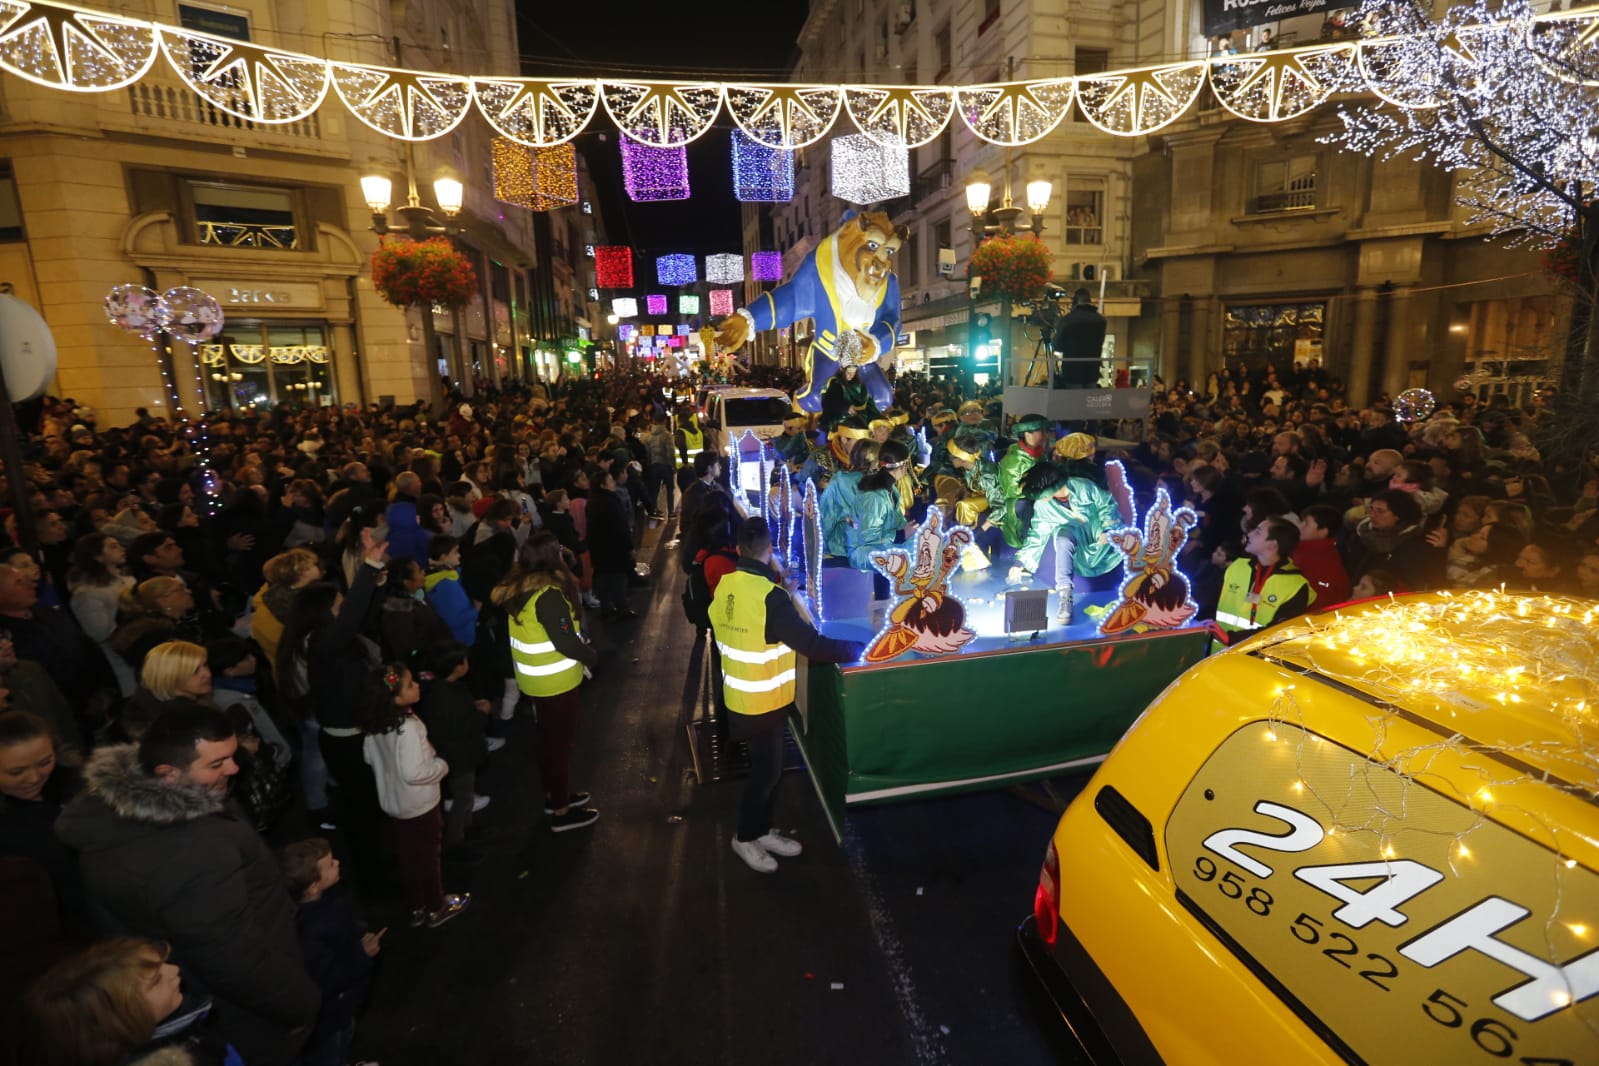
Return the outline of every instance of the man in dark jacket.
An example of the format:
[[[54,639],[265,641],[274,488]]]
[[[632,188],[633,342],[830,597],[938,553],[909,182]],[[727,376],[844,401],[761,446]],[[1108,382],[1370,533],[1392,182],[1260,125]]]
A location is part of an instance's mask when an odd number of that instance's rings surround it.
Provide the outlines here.
[[[97,925],[105,935],[140,935],[168,942],[186,980],[216,997],[218,1031],[251,1066],[289,1066],[318,1014],[319,994],[304,969],[295,928],[295,908],[270,850],[228,795],[229,779],[239,770],[233,758],[239,742],[225,714],[216,709],[195,707],[163,714],[136,744],[98,750],[86,769],[86,790],[69,804],[56,823],[57,836],[77,853]]]
[[[1107,320],[1093,306],[1090,294],[1086,288],[1078,288],[1074,294],[1071,311],[1056,323],[1051,347],[1062,357],[1061,368],[1055,379],[1055,388],[1095,388],[1099,381],[1103,344],[1107,329]]]

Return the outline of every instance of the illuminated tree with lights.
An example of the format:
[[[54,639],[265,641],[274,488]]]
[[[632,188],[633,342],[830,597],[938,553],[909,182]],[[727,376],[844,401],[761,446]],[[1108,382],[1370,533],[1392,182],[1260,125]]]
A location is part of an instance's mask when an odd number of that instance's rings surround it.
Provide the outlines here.
[[[1573,268],[1565,276],[1576,297],[1564,363],[1562,403],[1593,429],[1599,388],[1599,317],[1593,313],[1599,292],[1599,216],[1594,187],[1599,180],[1599,93],[1595,92],[1593,21],[1538,20],[1528,0],[1506,0],[1492,7],[1482,0],[1452,6],[1435,20],[1429,4],[1415,0],[1365,0],[1360,61],[1366,81],[1389,106],[1340,108],[1343,129],[1327,139],[1345,149],[1383,159],[1406,158],[1429,161],[1456,174],[1456,199],[1471,212],[1471,224],[1485,223],[1511,243],[1566,249]]]

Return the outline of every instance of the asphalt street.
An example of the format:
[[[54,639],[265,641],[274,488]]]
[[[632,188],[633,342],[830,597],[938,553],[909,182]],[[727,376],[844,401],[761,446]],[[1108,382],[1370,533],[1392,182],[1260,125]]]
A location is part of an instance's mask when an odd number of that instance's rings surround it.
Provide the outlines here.
[[[355,1056],[395,1066],[503,1063],[579,1066],[606,1064],[1029,1064],[1061,1061],[1030,1001],[1011,946],[1014,926],[1029,912],[1042,856],[1056,816],[1018,792],[1002,791],[850,811],[842,846],[835,844],[806,775],[790,771],[781,785],[777,821],[807,846],[771,876],[751,872],[729,849],[742,782],[697,785],[685,727],[694,699],[688,666],[697,649],[678,602],[682,579],[668,553],[655,552],[653,585],[633,593],[643,618],[595,630],[604,657],[585,691],[573,785],[591,791],[602,817],[593,829],[552,835],[545,826],[535,758],[536,724],[520,717],[478,781],[493,803],[480,817],[484,862],[446,870],[446,889],[473,892],[472,910],[440,930],[408,929],[395,912],[373,912],[391,925],[371,1006],[360,1025]],[[1055,781],[1056,793],[1068,797],[1086,778]]]

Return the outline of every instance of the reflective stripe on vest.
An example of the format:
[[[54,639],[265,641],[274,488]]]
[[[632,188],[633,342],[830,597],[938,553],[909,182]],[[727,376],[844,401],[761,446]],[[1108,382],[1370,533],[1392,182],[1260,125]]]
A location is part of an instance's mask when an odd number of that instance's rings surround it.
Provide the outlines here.
[[[535,698],[555,696],[576,688],[583,678],[583,668],[581,663],[560,653],[537,618],[536,605],[540,597],[552,591],[553,585],[535,592],[518,615],[509,620],[509,643],[519,690]],[[574,631],[580,631],[577,615],[571,612]]]
[[[766,597],[777,586],[769,579],[749,571],[735,570],[720,579],[709,613],[723,671],[724,700],[731,713],[756,715],[778,710],[794,702],[797,658],[793,649],[781,643],[773,644],[766,641]]]
[[[689,429],[686,423],[681,427],[685,440],[685,453],[691,457],[703,450],[704,438],[703,430],[696,432]]]
[[[1296,570],[1275,570],[1267,577],[1260,590],[1260,601],[1252,605],[1248,600],[1255,578],[1249,557],[1243,557],[1230,564],[1224,576],[1224,586],[1219,599],[1215,619],[1222,628],[1231,632],[1252,632],[1272,624],[1278,609],[1298,594],[1301,588],[1310,587],[1304,575]],[[1311,588],[1311,602],[1314,602],[1315,590]]]

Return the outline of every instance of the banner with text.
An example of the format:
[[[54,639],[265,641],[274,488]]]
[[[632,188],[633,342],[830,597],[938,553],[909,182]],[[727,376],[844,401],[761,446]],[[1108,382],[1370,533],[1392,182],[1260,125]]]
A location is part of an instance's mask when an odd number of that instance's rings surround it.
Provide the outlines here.
[[[1251,28],[1263,24],[1314,14],[1322,14],[1339,7],[1347,6],[1347,2],[1339,4],[1326,0],[1204,0],[1204,32],[1207,37],[1213,37]]]

